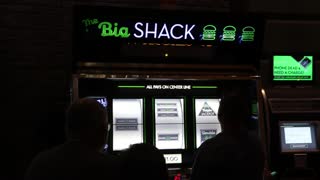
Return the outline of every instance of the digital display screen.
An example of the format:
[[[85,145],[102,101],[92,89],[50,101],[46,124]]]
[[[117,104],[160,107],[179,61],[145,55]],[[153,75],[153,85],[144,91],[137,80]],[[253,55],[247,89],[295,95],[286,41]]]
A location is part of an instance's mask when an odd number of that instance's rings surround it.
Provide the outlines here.
[[[273,81],[312,81],[313,79],[313,56],[298,56],[280,55],[277,55],[273,56]]]
[[[128,148],[132,144],[139,143],[143,143],[143,99],[113,99],[113,150],[122,150]]]
[[[291,123],[287,122],[289,123],[281,123],[280,126],[281,144],[281,148],[282,152],[309,151],[315,151],[317,150],[316,129],[315,125],[311,123]]]
[[[155,131],[156,147],[160,149],[185,149],[184,136],[184,99],[155,99],[154,102],[155,112],[154,110],[155,118]]]
[[[217,116],[220,103],[220,99],[195,99],[195,111],[196,131],[196,146],[197,148],[205,141],[215,136],[219,133],[221,132],[221,128],[220,123],[218,120],[218,116]]]

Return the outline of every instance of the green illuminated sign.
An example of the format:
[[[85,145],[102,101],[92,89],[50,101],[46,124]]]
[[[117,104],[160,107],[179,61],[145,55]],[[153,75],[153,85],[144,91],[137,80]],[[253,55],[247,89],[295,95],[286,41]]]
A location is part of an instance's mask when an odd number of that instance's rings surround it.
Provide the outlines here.
[[[234,26],[228,25],[229,26],[225,26],[223,30],[222,41],[234,41],[236,36],[236,28]]]
[[[130,36],[129,32],[128,27],[118,27],[118,23],[114,23],[114,25],[113,25],[109,22],[101,22],[98,26],[99,29],[101,29],[101,35],[102,37],[111,36],[124,38],[128,38]]]
[[[241,41],[254,41],[254,38],[255,28],[254,28],[251,26],[247,26],[243,28],[242,31]]]
[[[273,63],[273,76],[274,76],[273,80],[280,81],[309,81],[313,79],[313,57],[311,56],[305,56],[300,59],[297,59],[291,56],[274,56]]]
[[[81,22],[85,28],[86,36],[99,36],[105,39],[109,37],[124,38],[128,38],[129,40],[136,39],[145,39],[179,41],[183,42],[188,41],[196,42],[202,41],[211,44],[218,43],[218,41],[214,41],[219,37],[220,41],[229,42],[236,41],[234,40],[239,39],[238,43],[240,44],[243,42],[251,43],[255,41],[255,36],[256,30],[254,26],[234,26],[230,24],[226,26],[221,26],[221,24],[209,24],[203,25],[192,23],[188,24],[182,23],[152,22],[136,21],[124,21],[126,20],[112,21],[106,20],[102,21],[97,18],[89,19],[91,18],[85,18],[81,20]],[[237,28],[243,30],[239,33],[236,34]],[[223,29],[216,28],[218,27],[223,27]]]
[[[117,55],[121,52],[115,50],[121,47],[134,48],[133,45],[154,46],[186,46],[195,45],[207,48],[222,46],[251,48],[260,48],[263,34],[264,23],[262,15],[258,13],[242,14],[231,14],[227,12],[196,11],[189,13],[184,10],[165,10],[150,8],[115,7],[111,6],[90,6],[81,4],[73,6],[73,12],[74,22],[73,22],[75,46],[75,51],[86,53],[89,56],[104,56]],[[173,55],[169,55],[169,59]]]
[[[205,40],[215,40],[216,34],[216,27],[213,25],[206,25],[203,29],[203,34],[202,39]]]
[[[148,38],[152,37],[156,39],[164,38],[171,39],[177,39],[189,40],[187,39],[195,40],[194,36],[192,31],[198,26],[194,25],[190,25],[174,24],[171,27],[165,23],[160,30],[157,23],[152,24],[148,23],[136,22],[134,28],[134,38],[140,39],[141,38]],[[86,28],[86,32],[88,32],[88,27],[92,25],[98,24],[98,29],[101,29],[101,37],[111,37],[130,38],[130,28],[125,26],[121,27],[118,27],[119,23],[115,22],[116,23],[107,22],[109,21],[100,22],[96,19],[83,19],[82,22]],[[211,24],[208,24],[202,28],[202,34],[200,34],[201,40],[212,41],[216,39],[216,35],[217,27]],[[222,41],[235,41],[236,37],[236,27],[231,25],[223,27],[223,32],[220,36]],[[255,37],[255,28],[251,26],[247,26],[242,28],[242,32],[241,36],[239,36],[240,41],[253,42]],[[177,29],[183,30],[183,33],[179,35],[176,33]]]

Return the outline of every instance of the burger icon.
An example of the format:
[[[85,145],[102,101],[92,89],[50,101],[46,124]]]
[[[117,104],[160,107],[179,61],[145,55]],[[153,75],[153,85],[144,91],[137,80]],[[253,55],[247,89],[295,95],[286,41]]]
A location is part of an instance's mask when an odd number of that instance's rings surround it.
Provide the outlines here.
[[[222,41],[233,41],[235,40],[236,32],[236,28],[234,26],[228,25],[229,26],[225,26],[223,29]]]
[[[251,26],[247,26],[243,28],[242,31],[241,41],[254,41],[254,38],[255,28],[254,28]]]
[[[213,25],[206,25],[203,29],[203,34],[202,39],[205,40],[215,40],[216,34],[216,27]]]

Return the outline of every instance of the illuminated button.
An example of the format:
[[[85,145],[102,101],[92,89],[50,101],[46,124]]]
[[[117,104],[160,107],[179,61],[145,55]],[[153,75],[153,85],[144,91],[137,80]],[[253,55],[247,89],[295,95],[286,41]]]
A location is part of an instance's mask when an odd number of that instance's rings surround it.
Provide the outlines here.
[[[164,154],[165,160],[167,165],[168,164],[178,164],[182,163],[182,155],[180,154]]]
[[[290,147],[292,149],[297,149],[297,148],[301,149],[308,148],[308,144],[291,144]]]

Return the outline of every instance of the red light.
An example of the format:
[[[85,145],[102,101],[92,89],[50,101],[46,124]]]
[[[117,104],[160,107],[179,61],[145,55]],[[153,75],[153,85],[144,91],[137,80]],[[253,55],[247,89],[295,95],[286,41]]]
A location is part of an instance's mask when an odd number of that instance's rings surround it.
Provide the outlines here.
[[[174,175],[174,180],[181,180],[181,174],[179,172],[175,177]]]

